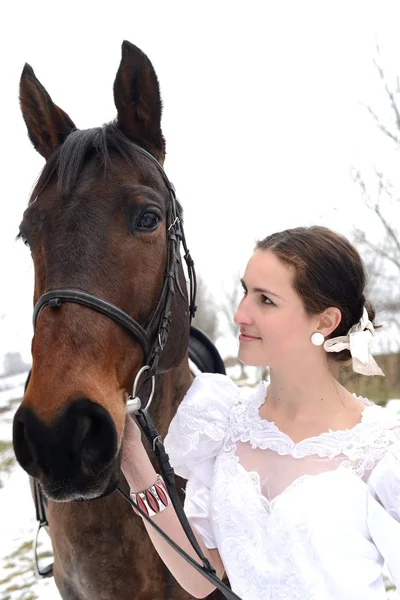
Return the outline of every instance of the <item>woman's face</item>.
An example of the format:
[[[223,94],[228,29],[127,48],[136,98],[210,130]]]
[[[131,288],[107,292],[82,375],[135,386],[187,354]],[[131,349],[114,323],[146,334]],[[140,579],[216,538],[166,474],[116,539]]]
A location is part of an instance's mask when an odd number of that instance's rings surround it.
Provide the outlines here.
[[[257,249],[249,260],[242,280],[244,296],[240,303],[235,316],[235,322],[240,326],[239,347],[239,359],[242,363],[253,366],[264,366],[277,367],[297,363],[312,347],[310,339],[316,325],[315,320],[306,315],[302,301],[293,287],[294,267],[283,262],[271,251]]]

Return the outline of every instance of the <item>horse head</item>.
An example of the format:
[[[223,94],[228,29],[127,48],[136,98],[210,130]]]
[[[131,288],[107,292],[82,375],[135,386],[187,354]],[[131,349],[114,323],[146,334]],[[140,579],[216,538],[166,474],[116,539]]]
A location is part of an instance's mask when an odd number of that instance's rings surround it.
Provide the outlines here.
[[[123,42],[121,60],[114,84],[114,97],[117,110],[116,120],[100,128],[78,130],[68,115],[56,105],[28,65],[23,70],[20,86],[21,109],[33,146],[47,160],[21,221],[19,237],[30,247],[34,266],[35,329],[32,344],[32,370],[22,403],[15,415],[13,427],[14,450],[19,463],[33,477],[37,478],[48,498],[58,501],[96,498],[114,491],[120,476],[120,454],[125,418],[125,406],[136,372],[151,359],[158,374],[178,367],[186,357],[189,332],[189,322],[186,284],[177,248],[180,234],[181,210],[161,166],[165,157],[165,143],[161,129],[162,106],[158,81],[153,66],[145,54],[128,42]],[[170,324],[172,329],[162,353],[161,337]]]

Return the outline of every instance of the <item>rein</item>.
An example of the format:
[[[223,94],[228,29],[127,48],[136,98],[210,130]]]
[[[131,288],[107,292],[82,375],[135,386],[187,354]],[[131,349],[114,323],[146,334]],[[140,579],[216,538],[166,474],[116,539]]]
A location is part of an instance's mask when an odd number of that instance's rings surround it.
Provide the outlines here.
[[[117,490],[159,534],[176,552],[198,572],[200,573],[221,592],[227,600],[241,600],[216,574],[215,569],[204,555],[192,530],[183,508],[182,504],[176,490],[174,479],[174,471],[171,465],[162,440],[148,412],[147,408],[135,411],[135,416],[139,425],[145,436],[150,443],[156,456],[158,464],[174,508],[181,525],[189,541],[202,563],[202,566],[197,562],[175,543],[127,494],[118,487]]]
[[[129,331],[142,345],[144,357],[144,365],[137,374],[132,389],[132,393],[127,402],[127,412],[135,414],[138,423],[156,455],[173,506],[186,535],[202,564],[198,563],[183,550],[155,523],[118,486],[117,490],[181,557],[199,572],[219,590],[227,600],[242,600],[217,577],[215,569],[204,555],[194,535],[174,485],[174,472],[171,466],[161,438],[148,412],[153,395],[159,359],[167,341],[171,323],[171,302],[176,290],[183,296],[178,277],[178,268],[180,260],[180,243],[182,242],[189,278],[189,317],[190,323],[196,312],[196,277],[193,260],[187,247],[183,227],[178,211],[175,190],[159,162],[148,152],[136,144],[132,143],[134,148],[153,162],[161,175],[169,193],[170,203],[167,218],[167,262],[163,287],[154,312],[146,326],[142,326],[129,315],[114,305],[83,290],[65,288],[46,291],[36,302],[33,313],[33,325],[35,329],[40,314],[45,307],[60,309],[63,303],[75,303],[88,307],[109,317]],[[39,569],[37,550],[38,537],[41,529],[48,526],[43,495],[38,482],[35,478],[33,484],[34,498],[39,526],[34,546],[35,572],[37,576],[48,577],[52,575],[52,564],[43,570]],[[151,395],[145,409],[141,409],[141,402],[135,392],[144,371],[152,381]],[[29,383],[30,372],[24,389],[25,391]]]

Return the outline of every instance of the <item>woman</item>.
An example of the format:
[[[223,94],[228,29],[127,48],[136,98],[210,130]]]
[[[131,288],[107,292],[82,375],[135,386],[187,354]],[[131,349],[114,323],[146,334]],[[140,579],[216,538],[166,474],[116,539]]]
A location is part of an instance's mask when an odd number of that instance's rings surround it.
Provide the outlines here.
[[[365,275],[359,253],[345,238],[324,227],[287,229],[259,241],[242,278],[244,294],[234,319],[240,327],[239,360],[248,365],[267,365],[270,369],[270,383],[261,382],[253,394],[238,388],[227,376],[205,374],[196,378],[173,419],[165,443],[176,473],[187,479],[185,510],[199,543],[220,577],[226,571],[233,590],[244,600],[374,600],[386,598],[381,567],[385,558],[397,583],[400,587],[400,420],[387,413],[385,409],[348,392],[332,375],[331,364],[351,360],[354,371],[368,375],[384,375],[370,354],[369,344],[374,333],[374,311],[364,297]],[[134,497],[154,484],[158,478],[141,444],[138,426],[127,419],[122,467]],[[195,597],[206,597],[214,587],[191,568],[144,523],[162,559],[183,587]],[[196,559],[159,481],[157,514],[152,517],[158,525]]]

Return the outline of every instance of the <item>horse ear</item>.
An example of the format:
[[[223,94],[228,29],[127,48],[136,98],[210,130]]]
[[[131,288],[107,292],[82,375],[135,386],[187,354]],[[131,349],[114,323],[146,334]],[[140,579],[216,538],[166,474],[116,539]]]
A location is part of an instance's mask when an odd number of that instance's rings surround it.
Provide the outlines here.
[[[154,69],[148,57],[138,48],[125,40],[122,45],[122,57],[114,84],[114,100],[118,112],[117,119],[118,126],[124,134],[141,144],[162,163],[165,155],[165,143],[161,129],[162,104],[158,80]]]
[[[30,65],[25,64],[20,81],[20,103],[22,114],[28,130],[28,135],[36,150],[47,160],[54,150],[61,145],[72,130],[76,129],[75,125],[67,114],[54,103],[46,90],[36,77],[34,72]]]

